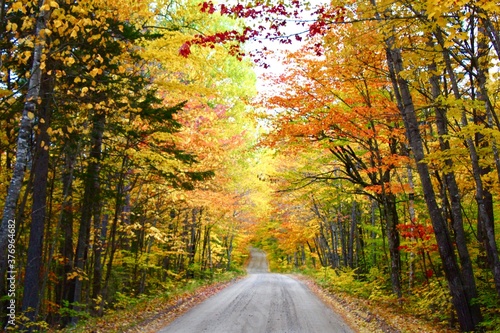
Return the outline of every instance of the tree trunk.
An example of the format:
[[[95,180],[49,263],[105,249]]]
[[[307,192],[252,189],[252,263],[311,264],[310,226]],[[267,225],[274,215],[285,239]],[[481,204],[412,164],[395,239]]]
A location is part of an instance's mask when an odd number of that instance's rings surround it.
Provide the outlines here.
[[[73,201],[72,197],[73,189],[73,172],[78,150],[74,141],[71,137],[70,140],[64,150],[65,167],[62,175],[63,195],[63,201],[60,215],[61,233],[61,239],[59,243],[59,252],[63,259],[63,263],[57,267],[57,272],[59,279],[56,288],[56,303],[61,306],[64,306],[64,302],[73,303],[74,291],[71,287],[75,285],[68,279],[68,275],[73,269],[74,262],[73,235]],[[68,318],[63,318],[63,326],[66,326]]]
[[[36,144],[35,157],[33,167],[34,180],[33,187],[32,220],[30,230],[29,245],[27,251],[27,264],[25,272],[23,300],[22,305],[22,309],[29,321],[34,322],[38,314],[41,298],[41,271],[43,260],[42,254],[43,250],[43,244],[44,228],[47,209],[47,191],[49,160],[50,137],[47,131],[51,123],[51,118],[50,101],[52,100],[53,78],[49,77],[44,77],[41,89],[41,96],[44,102],[38,113],[38,129],[36,137]],[[28,331],[33,331],[34,327],[30,327]]]
[[[331,222],[329,222],[327,217],[321,213],[320,208],[316,200],[313,195],[312,200],[312,208],[311,208],[314,213],[320,220],[319,225],[319,233],[321,244],[325,250],[324,257],[326,264],[335,269],[338,265],[337,264],[336,254],[332,248],[335,246],[335,242],[331,237],[332,233],[331,232],[332,230],[330,226]],[[328,239],[332,240],[331,241],[331,247],[330,245]],[[327,236],[330,235],[330,237]]]
[[[335,268],[339,266],[340,265],[338,251],[338,231],[337,233],[338,225],[333,221],[329,221],[329,226],[330,240],[332,244],[332,257],[333,263],[332,267]]]
[[[197,217],[199,213],[201,219],[202,210],[199,208],[193,208],[191,212],[191,222],[188,227],[189,231],[189,238],[187,242],[188,265],[189,267],[188,273],[188,277],[194,278],[195,274],[193,265],[195,262],[195,258],[197,247],[197,242],[199,237],[197,237],[197,222],[198,218]],[[188,220],[185,221],[188,222]]]
[[[102,294],[102,287],[103,267],[102,254],[104,245],[106,238],[106,228],[108,221],[108,216],[106,213],[101,220],[100,203],[94,214],[94,234],[93,257],[93,267],[92,290],[92,298],[95,302],[94,307],[94,311],[97,316],[102,316],[104,308],[104,298]]]
[[[123,157],[116,187],[115,202],[115,207],[113,219],[110,229],[109,237],[109,241],[107,242],[106,249],[103,260],[103,266],[106,261],[106,257],[110,256],[106,265],[106,274],[104,280],[104,286],[102,292],[104,300],[108,297],[108,288],[111,277],[112,267],[115,253],[118,247],[117,242],[117,234],[118,224],[121,215],[124,223],[130,223],[130,208],[126,201],[127,196],[132,186],[125,185],[126,172],[124,171],[128,169],[129,158],[125,155]],[[106,219],[106,230],[107,228],[107,221]]]
[[[339,217],[339,221],[338,225],[340,228],[340,235],[339,233],[340,238],[340,242],[342,249],[342,258],[343,266],[346,267],[348,266],[348,254],[347,247],[348,249],[347,242],[347,237],[344,224]]]
[[[370,218],[372,230],[370,234],[370,238],[373,243],[372,246],[372,255],[371,257],[373,266],[377,266],[377,245],[375,239],[376,241],[377,236],[374,230],[375,230],[376,220],[376,209],[378,204],[376,200],[372,199],[371,200],[371,207],[370,205],[371,214]]]
[[[322,267],[326,267],[328,264],[324,254],[323,255],[320,243],[320,237],[318,236],[314,238],[314,245],[315,243],[316,252],[318,256],[318,258]]]
[[[493,196],[486,187],[482,183],[482,176],[487,174],[491,171],[491,167],[484,167],[480,165],[478,160],[479,175],[474,177],[476,181],[476,189],[484,207],[483,211],[479,210],[478,223],[478,233],[481,237],[480,241],[482,242],[487,254],[488,261],[493,274],[497,293],[500,297],[500,259],[496,242],[494,219]],[[487,86],[487,65],[489,54],[489,46],[483,36],[478,43],[478,53],[477,57],[473,58],[473,65],[476,69],[477,75],[477,83],[479,87],[478,100],[484,103],[486,114],[475,117],[475,121],[483,124],[489,128],[488,117],[494,119],[498,125],[498,119],[495,114],[493,106],[489,98]],[[495,139],[492,143],[485,140],[484,136],[479,133],[476,136],[477,145],[483,148],[489,145],[496,145]],[[480,26],[479,32],[485,33],[484,29]],[[467,118],[462,117],[462,122],[467,120]]]
[[[314,269],[316,269],[316,262],[314,254],[316,253],[315,247],[312,247],[308,240],[306,243],[308,246],[309,251],[311,256],[311,262]]]
[[[407,164],[407,171],[408,183],[410,190],[408,198],[408,211],[411,225],[416,225],[416,214],[414,204],[414,198],[415,188],[413,180],[413,171],[411,166]],[[413,252],[410,252],[409,267],[408,291],[410,294],[413,286],[414,274],[414,268],[413,263],[415,255]],[[406,151],[407,153],[407,149],[403,149]]]
[[[231,270],[232,258],[233,245],[234,235],[234,225],[232,222],[227,236],[226,248],[227,258],[227,263],[226,270],[229,271]],[[233,218],[237,216],[237,212],[233,212]]]
[[[398,298],[402,298],[401,275],[401,261],[399,248],[400,244],[399,234],[397,228],[398,220],[397,207],[397,203],[395,195],[391,193],[384,193],[379,199],[382,203],[382,211],[383,211],[386,228],[386,234],[388,242],[391,270],[391,283],[393,292]]]
[[[452,227],[455,234],[455,240],[461,265],[461,274],[469,299],[473,299],[477,297],[477,291],[476,284],[473,272],[472,262],[469,254],[461,209],[461,198],[459,189],[454,172],[446,172],[444,176],[446,189],[449,194],[451,205],[451,209]],[[437,106],[435,112],[437,130],[439,135],[440,149],[444,151],[450,150],[450,143],[443,138],[448,134],[447,124],[446,109],[441,107]],[[435,101],[442,95],[439,81],[439,77],[433,75],[430,80],[432,91],[432,96]],[[452,171],[453,163],[452,159],[446,159],[445,163],[448,169]],[[432,63],[429,67],[429,72],[436,72],[436,65]],[[481,317],[480,311],[475,316]],[[479,311],[478,307],[473,311]]]
[[[356,227],[358,222],[357,215],[357,205],[356,201],[352,201],[351,218],[351,222],[349,234],[348,249],[348,265],[351,269],[354,268],[354,247],[356,235]]]
[[[95,213],[96,205],[100,204],[99,201],[100,184],[99,179],[102,142],[105,124],[105,114],[95,112],[93,116],[92,125],[90,160],[84,182],[84,192],[82,206],[79,232],[77,246],[75,256],[75,270],[78,275],[83,274],[85,263],[87,259],[89,244],[91,222],[92,218]],[[73,279],[74,285],[74,303],[81,303],[82,295],[83,279],[79,276]],[[80,304],[74,304],[74,311],[80,311]],[[72,317],[72,323],[77,323],[77,317]]]
[[[203,272],[207,268],[208,262],[208,254],[206,257],[206,253],[208,244],[208,240],[210,232],[209,230],[209,226],[208,225],[204,227],[204,231],[202,239],[201,254],[200,258],[201,264],[201,269]]]
[[[479,15],[482,25],[498,57],[500,57],[500,35],[493,22],[489,13],[484,10],[483,11],[481,7],[475,7],[476,10],[483,15]]]
[[[417,167],[422,186],[424,197],[434,229],[439,251],[441,257],[446,278],[448,282],[450,292],[452,296],[452,302],[456,311],[462,331],[470,331],[475,330],[482,318],[477,315],[476,306],[471,305],[471,300],[465,291],[466,287],[461,277],[460,271],[454,253],[453,244],[448,231],[447,226],[436,200],[436,197],[427,164],[423,160],[425,156],[419,125],[410,91],[409,84],[400,74],[404,71],[401,50],[394,46],[394,37],[390,37],[386,39],[387,53],[387,57],[391,80],[392,80],[396,97],[406,130],[406,135],[410,144]]]
[[[325,227],[323,222],[320,223],[320,228],[319,232],[321,243],[323,246],[325,254],[324,256],[326,260],[328,265],[333,268],[335,268],[335,261],[333,252],[331,247],[328,241],[328,238],[326,234],[325,236]]]

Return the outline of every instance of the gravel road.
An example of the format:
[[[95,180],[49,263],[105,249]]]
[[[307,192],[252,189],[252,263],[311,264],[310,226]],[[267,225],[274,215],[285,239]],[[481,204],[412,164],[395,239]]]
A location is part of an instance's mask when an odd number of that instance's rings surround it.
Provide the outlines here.
[[[251,259],[247,267],[248,277],[234,284],[196,306],[157,333],[197,333],[201,332],[216,333],[306,333],[353,332],[341,318],[325,305],[302,283],[286,275],[269,273],[265,253],[254,248],[251,252]]]

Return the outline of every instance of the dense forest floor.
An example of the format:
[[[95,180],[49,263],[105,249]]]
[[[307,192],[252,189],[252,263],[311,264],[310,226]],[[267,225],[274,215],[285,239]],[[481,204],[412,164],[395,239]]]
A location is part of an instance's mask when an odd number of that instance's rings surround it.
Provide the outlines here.
[[[152,333],[167,325],[190,309],[243,277],[229,275],[219,281],[197,286],[169,298],[162,297],[150,298],[145,298],[133,304],[126,308],[114,311],[98,319],[94,318],[79,326],[62,332],[104,332],[108,333],[121,332],[131,333],[135,332]],[[314,294],[320,298],[346,321],[354,331],[361,333],[372,333],[376,332],[393,333],[405,332],[410,333],[455,332],[459,332],[415,317],[410,314],[402,312],[399,308],[386,304],[376,303],[346,294],[332,293],[320,286],[312,278],[299,274],[291,275],[306,284]]]

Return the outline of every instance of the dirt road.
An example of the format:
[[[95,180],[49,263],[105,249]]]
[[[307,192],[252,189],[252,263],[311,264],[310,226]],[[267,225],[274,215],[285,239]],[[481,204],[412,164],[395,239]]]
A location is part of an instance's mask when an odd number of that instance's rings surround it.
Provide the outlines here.
[[[190,310],[185,314],[174,321],[168,326],[162,329],[157,333],[197,333],[201,332],[216,333],[307,333],[352,332],[339,316],[327,307],[300,282],[286,275],[268,273],[268,267],[264,252],[257,250],[252,250],[252,256],[247,269],[249,276],[229,287]]]

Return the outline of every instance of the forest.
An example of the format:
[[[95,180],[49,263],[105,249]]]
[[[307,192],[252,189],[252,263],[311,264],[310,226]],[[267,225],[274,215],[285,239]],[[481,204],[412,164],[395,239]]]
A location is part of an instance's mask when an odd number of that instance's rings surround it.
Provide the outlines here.
[[[100,320],[162,300],[175,299],[180,293],[242,276],[250,245],[267,251],[272,271],[303,274],[331,292],[351,296],[430,322],[434,327],[464,332],[496,332],[500,326],[500,276],[499,235],[500,155],[496,140],[500,138],[499,101],[500,4],[487,0],[359,0],[303,1],[97,0],[0,0],[0,271],[0,324],[6,332],[46,332],[86,330]]]

